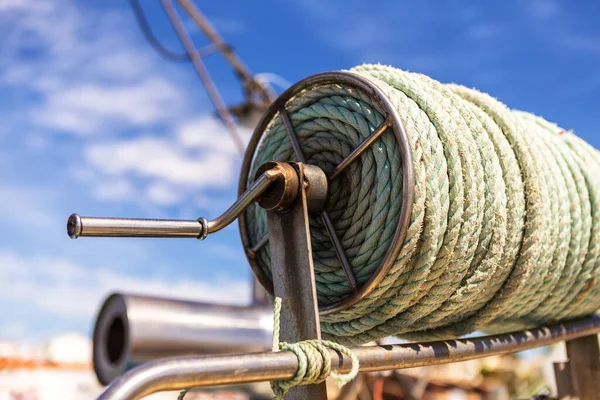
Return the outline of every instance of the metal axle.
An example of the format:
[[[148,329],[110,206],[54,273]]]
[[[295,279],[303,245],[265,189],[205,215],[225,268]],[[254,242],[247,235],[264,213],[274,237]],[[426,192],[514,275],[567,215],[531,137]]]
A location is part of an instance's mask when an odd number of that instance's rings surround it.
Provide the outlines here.
[[[298,360],[292,352],[268,352],[227,356],[197,356],[172,358],[145,364],[131,370],[113,383],[99,398],[99,400],[126,400],[137,399],[159,391],[178,390],[193,387],[203,387],[288,379],[293,378],[298,367]],[[497,355],[512,353],[559,342],[594,335],[600,331],[600,317],[595,315],[552,326],[505,334],[466,339],[393,345],[356,347],[351,349],[360,360],[360,373],[407,368],[463,361]],[[342,373],[348,372],[351,367],[351,359],[330,349],[333,370]]]

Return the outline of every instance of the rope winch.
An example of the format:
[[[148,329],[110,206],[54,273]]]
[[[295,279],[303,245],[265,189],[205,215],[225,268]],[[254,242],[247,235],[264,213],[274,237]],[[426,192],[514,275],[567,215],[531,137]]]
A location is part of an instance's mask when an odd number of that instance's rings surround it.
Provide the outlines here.
[[[331,177],[326,210],[310,219],[317,292],[321,309],[322,330],[328,337],[347,343],[362,343],[395,334],[421,339],[457,336],[479,329],[494,330],[532,326],[563,318],[588,314],[600,308],[596,278],[600,271],[599,256],[600,156],[596,151],[569,132],[530,114],[513,111],[488,95],[456,85],[443,85],[425,76],[382,66],[364,65],[332,80],[312,78],[293,87],[277,101],[286,103],[286,118],[276,106],[267,113],[249,146],[245,162],[254,170],[268,160],[298,160],[321,167]],[[266,243],[261,250],[250,253],[251,264],[265,286],[270,289],[270,262],[268,244],[260,239],[268,235],[263,208],[251,206],[240,220],[245,244]],[[361,143],[385,129],[341,174],[335,168]],[[297,136],[298,151],[286,134],[286,119]],[[372,90],[360,87],[357,81],[373,84]],[[363,287],[373,290],[364,295]]]
[[[222,215],[214,220],[182,221],[70,217],[68,228],[70,236],[136,236],[205,238],[238,218],[243,244],[254,273],[268,292],[282,299],[282,340],[328,339],[341,344],[361,344],[392,335],[421,340],[457,337],[479,329],[492,333],[533,327],[595,313],[600,306],[600,153],[570,132],[529,113],[514,111],[484,93],[456,85],[444,85],[425,76],[379,65],[364,65],[348,71],[318,74],[299,82],[280,96],[267,110],[248,145],[241,172],[238,200]]]

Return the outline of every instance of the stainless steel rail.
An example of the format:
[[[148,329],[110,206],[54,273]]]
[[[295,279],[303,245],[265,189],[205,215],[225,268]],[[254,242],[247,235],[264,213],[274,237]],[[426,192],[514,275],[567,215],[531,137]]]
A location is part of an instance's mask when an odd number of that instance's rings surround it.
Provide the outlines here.
[[[292,379],[298,366],[296,356],[291,352],[261,353],[226,356],[199,356],[172,358],[145,364],[135,368],[116,380],[98,399],[104,400],[117,400],[136,399],[160,391],[275,380]],[[351,348],[359,359],[361,373],[423,366],[463,361],[496,355],[511,353],[600,333],[600,317],[595,315],[550,326],[512,333],[456,340],[377,346],[368,346]],[[348,357],[331,350],[333,370],[344,373],[350,370],[351,362]]]

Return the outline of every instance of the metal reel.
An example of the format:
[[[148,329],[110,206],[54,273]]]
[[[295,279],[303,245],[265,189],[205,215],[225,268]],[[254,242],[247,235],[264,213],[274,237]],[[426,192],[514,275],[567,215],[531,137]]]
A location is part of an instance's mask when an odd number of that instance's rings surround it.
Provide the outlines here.
[[[319,314],[324,315],[349,308],[370,294],[386,275],[396,260],[406,236],[407,227],[412,210],[414,182],[412,157],[407,136],[402,123],[394,107],[379,88],[367,79],[351,72],[327,72],[314,75],[298,82],[283,93],[269,108],[257,126],[247,147],[241,170],[238,192],[239,197],[248,190],[248,185],[255,179],[249,175],[254,167],[256,153],[270,125],[279,119],[283,123],[292,146],[294,155],[297,161],[306,163],[302,147],[289,116],[288,111],[289,104],[299,97],[313,89],[329,85],[340,85],[368,96],[372,101],[386,115],[383,123],[376,128],[328,174],[328,181],[331,182],[345,173],[346,168],[355,161],[359,160],[364,151],[374,144],[384,134],[389,130],[394,136],[400,152],[402,169],[402,204],[393,239],[378,267],[366,282],[358,284],[328,211],[324,209],[318,212],[341,264],[347,281],[352,290],[351,294],[331,304],[319,305]],[[252,244],[246,212],[238,217],[239,222],[241,238],[249,263],[255,275],[267,292],[273,295],[273,283],[258,260],[256,255],[268,242],[268,235]],[[276,161],[294,161],[292,160],[272,160]]]

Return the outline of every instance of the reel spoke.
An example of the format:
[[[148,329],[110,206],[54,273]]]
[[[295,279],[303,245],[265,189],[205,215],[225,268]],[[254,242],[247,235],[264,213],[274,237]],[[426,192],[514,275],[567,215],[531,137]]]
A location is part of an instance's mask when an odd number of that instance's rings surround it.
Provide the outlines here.
[[[338,165],[332,172],[329,178],[330,182],[334,180],[342,172],[354,161],[371,145],[391,126],[391,122],[386,119],[383,123],[376,128],[366,139],[343,160]]]
[[[327,211],[324,210],[320,213],[328,234],[334,246],[336,254],[338,258],[342,265],[346,278],[352,289],[353,293],[356,293],[358,289],[355,277],[341,243],[337,235]]]
[[[286,131],[291,143],[295,154],[299,162],[305,163],[305,159],[296,134],[291,123],[287,110],[284,105],[279,111],[282,121],[286,129]]]

